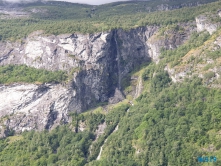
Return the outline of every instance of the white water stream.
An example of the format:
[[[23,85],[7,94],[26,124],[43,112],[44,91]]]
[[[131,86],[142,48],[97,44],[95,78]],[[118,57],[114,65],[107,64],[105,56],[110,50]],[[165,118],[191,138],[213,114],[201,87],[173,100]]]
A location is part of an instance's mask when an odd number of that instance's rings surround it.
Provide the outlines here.
[[[107,138],[106,138],[103,145],[101,146],[99,154],[96,160],[100,160],[103,149],[103,147],[105,143],[107,140]],[[110,135],[118,130],[118,125],[117,125],[114,130]]]

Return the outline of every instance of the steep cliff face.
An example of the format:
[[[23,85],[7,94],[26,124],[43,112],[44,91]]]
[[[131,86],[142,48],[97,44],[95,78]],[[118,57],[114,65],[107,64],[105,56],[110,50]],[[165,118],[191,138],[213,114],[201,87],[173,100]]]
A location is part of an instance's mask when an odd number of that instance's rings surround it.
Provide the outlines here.
[[[14,130],[18,132],[26,130],[30,130],[35,129],[39,130],[48,129],[59,124],[61,121],[68,122],[68,117],[67,117],[69,109],[69,105],[72,97],[76,93],[65,88],[60,85],[41,85],[39,86],[31,84],[16,84],[8,86],[1,86],[0,89],[1,98],[0,99],[0,109],[1,107],[0,117],[2,117],[2,127],[5,131],[3,135],[7,134],[8,130]]]
[[[149,48],[148,52],[153,61],[157,63],[159,62],[159,58],[160,54],[162,48],[167,49],[174,49],[178,47],[180,45],[184,43],[184,41],[188,40],[189,37],[192,32],[196,31],[195,24],[195,22],[191,22],[187,23],[177,24],[177,26],[175,27],[168,27],[170,28],[163,30],[165,31],[158,32],[151,36],[149,40],[147,40],[147,43],[146,43],[150,49]]]
[[[45,69],[53,71],[60,70],[67,71],[70,75],[68,83],[62,85],[54,84],[37,85],[31,84],[25,84],[19,83],[11,85],[0,85],[0,90],[1,97],[0,102],[1,136],[7,135],[8,131],[14,130],[18,132],[35,129],[37,130],[50,129],[61,123],[68,123],[69,120],[68,115],[69,112],[82,112],[95,106],[101,102],[108,102],[111,104],[116,103],[124,99],[124,95],[122,92],[124,82],[129,80],[125,80],[128,76],[128,74],[141,64],[150,61],[151,58],[157,62],[161,47],[172,49],[183,43],[188,37],[190,33],[190,29],[184,29],[184,33],[177,33],[173,31],[167,32],[170,36],[163,39],[159,38],[157,40],[153,40],[158,32],[159,27],[153,26],[148,26],[126,31],[120,29],[102,33],[84,35],[80,34],[65,34],[56,36],[54,35],[47,36],[40,31],[30,34],[27,38],[17,42],[5,42],[0,43],[0,48],[2,51],[0,54],[0,65],[14,64],[16,65],[23,64],[40,69]]]
[[[76,34],[70,34],[55,36],[47,36],[43,35],[41,31],[31,33],[28,38],[23,40],[19,43],[18,42],[14,43],[6,42],[8,43],[1,43],[0,47],[3,51],[0,56],[1,57],[0,61],[1,65],[10,64],[25,64],[37,68],[43,68],[49,70],[71,70],[69,69],[80,67],[81,62],[87,62],[87,64],[96,62],[106,54],[105,51],[107,51],[109,46],[107,40],[107,34],[84,35]],[[88,69],[91,68],[87,65],[84,66]]]
[[[199,15],[201,16],[196,17],[196,21],[197,29],[198,32],[201,32],[205,30],[209,32],[210,34],[210,35],[218,29],[219,26],[220,28],[220,23],[214,22],[211,21],[211,18],[208,18],[208,16],[203,15]],[[212,17],[212,18],[216,16],[209,16]]]
[[[40,69],[40,68],[54,71],[59,70],[67,71],[72,77],[66,85],[57,85],[53,84],[49,85],[17,84],[0,86],[1,91],[0,118],[1,116],[2,135],[7,134],[7,130],[14,130],[18,132],[35,129],[40,130],[49,129],[59,124],[68,122],[68,112],[81,112],[96,105],[98,102],[107,102],[116,103],[123,99],[123,95],[121,91],[122,85],[122,79],[138,65],[145,62],[149,61],[150,57],[148,53],[149,47],[146,43],[151,36],[156,32],[158,27],[144,27],[131,30],[127,32],[122,30],[115,30],[105,33],[99,33],[91,35],[73,34],[68,34],[56,36],[53,35],[49,36],[44,35],[41,31],[35,32],[31,34],[20,42],[10,42],[0,43],[0,47],[2,51],[0,54],[0,65],[15,64],[23,64]]]

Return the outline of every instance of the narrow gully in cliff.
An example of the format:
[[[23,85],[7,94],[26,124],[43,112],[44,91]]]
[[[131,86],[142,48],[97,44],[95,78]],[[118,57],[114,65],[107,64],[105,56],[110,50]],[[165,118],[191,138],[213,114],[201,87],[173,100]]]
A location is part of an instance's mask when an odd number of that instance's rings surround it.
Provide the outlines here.
[[[120,62],[120,57],[118,44],[117,39],[117,32],[115,32],[114,38],[116,47],[117,59],[118,74],[118,89],[121,90],[121,77]]]
[[[98,156],[97,156],[96,160],[100,160],[103,149],[103,147],[106,142],[108,138],[109,137],[107,137],[104,142],[104,144],[100,147],[100,151]],[[114,130],[109,136],[118,130],[118,123]]]
[[[96,160],[100,160],[103,149],[103,147],[107,140],[106,138],[104,142],[105,143],[101,146],[99,154]]]

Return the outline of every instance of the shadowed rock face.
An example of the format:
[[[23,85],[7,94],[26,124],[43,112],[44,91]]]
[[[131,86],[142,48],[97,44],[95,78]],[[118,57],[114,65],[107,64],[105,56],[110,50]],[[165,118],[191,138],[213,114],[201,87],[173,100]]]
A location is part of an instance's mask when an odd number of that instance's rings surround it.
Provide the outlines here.
[[[153,52],[155,57],[159,56],[159,52],[154,52],[149,44],[149,39],[157,32],[158,27],[152,26],[125,31],[120,29],[108,32],[84,35],[80,34],[66,34],[57,36],[53,35],[47,36],[40,31],[34,32],[20,42],[13,43],[9,42],[0,43],[0,65],[15,64],[23,64],[40,69],[45,69],[53,71],[60,70],[66,71],[71,75],[71,79],[65,85],[57,84],[48,84],[42,85],[26,84],[0,85],[0,124],[1,136],[6,136],[9,130],[14,130],[20,132],[33,129],[38,130],[49,129],[53,128],[61,123],[68,123],[69,120],[68,115],[69,112],[82,112],[95,106],[100,102],[109,102],[113,103],[118,102],[124,97],[121,93],[121,80],[129,74],[136,66],[149,61]],[[152,43],[155,48],[160,49],[161,45]]]

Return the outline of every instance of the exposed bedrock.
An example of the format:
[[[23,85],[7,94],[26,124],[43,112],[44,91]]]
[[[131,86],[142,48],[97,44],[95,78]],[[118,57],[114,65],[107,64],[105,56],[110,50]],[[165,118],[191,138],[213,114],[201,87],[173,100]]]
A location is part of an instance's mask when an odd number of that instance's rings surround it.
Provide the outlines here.
[[[17,65],[22,64],[39,69],[45,69],[53,71],[60,70],[67,71],[71,76],[67,84],[48,84],[40,85],[19,83],[8,85],[0,85],[0,131],[1,136],[5,136],[12,130],[19,133],[25,130],[39,130],[50,129],[60,124],[69,122],[68,113],[73,112],[79,113],[96,106],[99,102],[105,102],[116,103],[123,99],[122,86],[122,80],[139,65],[148,61],[152,58],[157,61],[160,48],[165,46],[174,41],[177,42],[172,44],[175,47],[183,42],[186,38],[180,38],[178,42],[172,37],[160,43],[161,39],[150,40],[158,31],[158,26],[147,26],[125,31],[121,29],[113,30],[109,32],[83,35],[81,34],[65,34],[56,36],[54,35],[45,35],[40,31],[35,32],[19,42],[0,42],[0,65],[15,64]],[[173,33],[176,37],[178,34]]]

